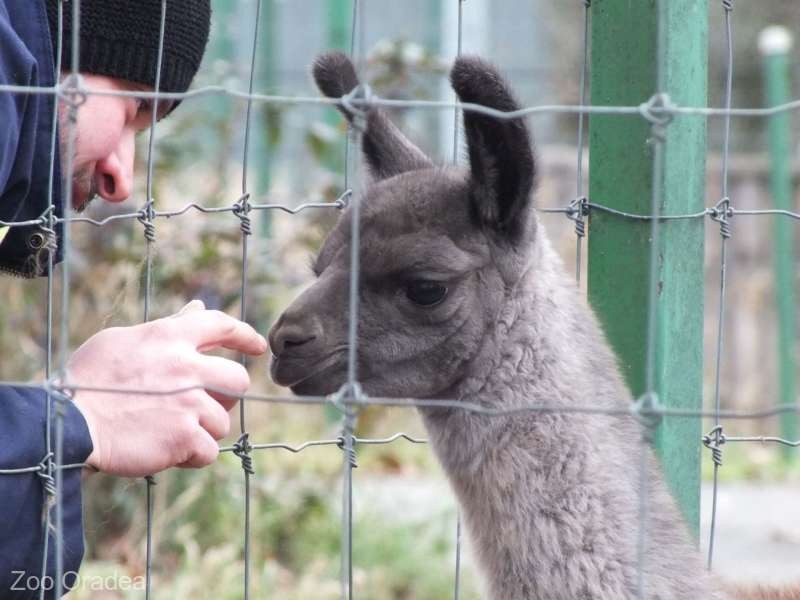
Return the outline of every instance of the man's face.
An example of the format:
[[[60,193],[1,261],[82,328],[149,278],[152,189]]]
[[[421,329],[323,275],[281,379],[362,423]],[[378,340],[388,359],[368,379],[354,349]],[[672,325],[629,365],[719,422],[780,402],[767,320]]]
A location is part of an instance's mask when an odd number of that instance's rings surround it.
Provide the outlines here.
[[[132,191],[135,148],[135,134],[151,126],[153,100],[123,97],[88,94],[85,102],[78,108],[72,179],[72,209],[81,212],[96,195],[110,202],[120,202],[128,198]],[[147,86],[95,74],[82,74],[84,85],[92,90],[115,91],[153,91]],[[60,101],[59,106],[60,147],[62,171],[67,169],[69,107]],[[158,105],[159,116],[165,114],[171,106],[171,101],[161,100]]]

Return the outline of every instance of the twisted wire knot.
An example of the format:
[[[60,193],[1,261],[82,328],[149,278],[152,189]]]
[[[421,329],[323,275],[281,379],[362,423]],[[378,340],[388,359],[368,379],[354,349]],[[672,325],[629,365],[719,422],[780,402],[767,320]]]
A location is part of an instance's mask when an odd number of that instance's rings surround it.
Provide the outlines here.
[[[151,198],[139,213],[137,220],[144,226],[144,236],[147,242],[154,243],[156,238],[154,219],[153,201]]]
[[[55,230],[51,225],[51,221],[47,220],[39,225],[39,230],[44,236],[44,241],[41,249],[48,252],[55,252],[57,248],[57,238]],[[47,212],[52,212],[52,207],[50,207]]]
[[[703,445],[711,450],[712,456],[712,461],[718,466],[722,466],[722,446],[726,441],[722,426],[718,425],[712,429],[709,433],[704,435],[702,439]]]
[[[720,225],[720,233],[723,238],[726,239],[730,238],[732,232],[730,219],[733,215],[733,210],[730,205],[730,199],[726,197],[720,200],[715,206],[708,211],[711,219],[718,222]]]
[[[588,199],[584,196],[572,200],[568,208],[570,208],[566,214],[567,218],[573,221],[575,225],[575,232],[577,236],[581,238],[585,236],[586,232],[585,218],[589,213],[589,206]]]
[[[356,451],[353,444],[355,423],[357,412],[357,408],[350,407],[350,403],[362,403],[364,400],[364,394],[361,386],[357,382],[351,383],[347,382],[336,393],[329,396],[331,402],[344,416],[344,422],[342,435],[337,438],[337,446],[345,452],[348,463],[352,468],[357,468]]]
[[[361,132],[365,131],[366,127],[366,120],[370,109],[370,105],[374,97],[371,87],[367,84],[361,83],[348,93],[341,97],[340,101],[342,105],[352,116],[352,121],[354,128]],[[353,101],[357,102],[362,106],[357,106],[353,105]]]
[[[243,235],[250,236],[252,233],[251,221],[249,215],[250,210],[249,197],[250,197],[249,193],[244,193],[234,205],[233,212],[240,220],[240,227]]]
[[[334,203],[338,208],[343,210],[348,207],[352,198],[353,193],[353,189],[346,189]]]
[[[722,0],[722,5],[725,11],[730,12],[733,10],[733,6],[734,0]]]
[[[250,475],[254,475],[255,473],[252,457],[250,453],[252,450],[252,446],[249,441],[249,433],[243,433],[233,446],[233,453],[240,458],[242,467],[245,472]]]
[[[583,1],[585,8],[590,8],[591,6],[591,0],[583,0]]]
[[[53,207],[51,206],[45,212],[40,219],[40,223],[38,228],[44,237],[41,249],[46,252],[55,252],[57,248],[57,238],[55,230],[53,226],[53,221],[52,217]]]
[[[349,446],[346,445],[345,436],[339,436],[337,439],[337,447],[346,453],[346,457],[349,465],[353,468],[358,468],[355,445],[351,442]],[[348,438],[354,441],[354,438],[351,431],[348,435]]]
[[[644,426],[643,435],[646,441],[651,441],[653,432],[661,420],[662,416],[660,410],[660,405],[657,394],[652,391],[648,391],[641,396],[631,405],[631,410],[639,419]]]
[[[69,113],[68,117],[71,123],[75,123],[77,119],[77,109],[85,103],[88,97],[83,87],[83,81],[81,75],[77,73],[70,73],[57,88],[56,95],[69,109]]]
[[[39,219],[39,226],[43,229],[48,228],[52,228],[55,223],[55,218],[54,214],[55,208],[52,204],[40,215]]]
[[[674,107],[668,94],[664,93],[659,93],[654,95],[646,102],[640,104],[638,108],[640,115],[648,121],[651,125],[653,141],[661,143],[665,141],[666,133],[666,128],[673,119],[673,113],[671,112]]]
[[[56,492],[55,480],[52,473],[53,469],[52,460],[54,456],[54,452],[48,452],[40,462],[38,466],[38,471],[36,472],[42,483],[46,498],[47,505],[52,505],[52,500],[55,498]]]
[[[62,387],[61,383],[57,383],[55,386],[51,387],[48,385],[45,389],[49,388],[51,397],[55,400],[55,408],[57,416],[62,417],[66,414],[65,403],[73,401],[74,391],[70,388],[66,388]]]
[[[153,475],[148,475],[144,477],[144,478],[147,483],[147,484],[152,486],[157,485],[157,483]]]
[[[343,414],[347,417],[354,417],[357,412],[348,405],[351,403],[359,404],[363,403],[365,399],[365,395],[359,383],[346,383],[336,392],[328,396],[329,401]]]

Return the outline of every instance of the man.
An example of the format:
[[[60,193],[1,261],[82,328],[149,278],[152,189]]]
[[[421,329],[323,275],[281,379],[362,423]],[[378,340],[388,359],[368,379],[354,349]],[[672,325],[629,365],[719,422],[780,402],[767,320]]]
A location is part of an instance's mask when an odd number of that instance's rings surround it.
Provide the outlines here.
[[[173,466],[200,467],[216,460],[219,439],[228,433],[234,398],[206,390],[214,387],[242,395],[249,387],[249,375],[239,363],[203,353],[221,346],[254,355],[265,352],[267,342],[248,325],[216,311],[208,311],[196,300],[174,316],[137,326],[108,329],[93,336],[70,357],[66,377],[70,386],[135,390],[171,390],[196,386],[196,390],[170,395],[142,395],[75,390],[72,402],[65,402],[63,463],[87,463],[92,469],[125,476],[145,476]],[[56,215],[62,215],[64,185],[72,187],[72,209],[81,210],[96,196],[111,203],[126,200],[133,189],[134,136],[152,123],[152,100],[89,94],[78,110],[73,171],[69,181],[61,181],[65,170],[69,106],[59,102],[59,161],[54,165],[53,200]],[[80,69],[84,87],[94,90],[150,91],[154,90],[162,0],[81,0]],[[50,142],[54,96],[0,92],[0,220],[11,222],[38,220],[48,208]],[[0,519],[0,597],[39,597],[29,584],[40,580],[45,539],[43,473],[0,474],[3,515]],[[0,0],[0,85],[53,87],[59,0]],[[42,389],[0,387],[0,469],[31,468],[46,458],[46,394]],[[186,91],[200,64],[209,33],[210,0],[168,0],[160,90],[172,92]],[[40,275],[46,270],[48,245],[40,225],[0,230],[0,270],[27,277]],[[83,553],[80,482],[80,469],[63,470],[63,571],[77,572]],[[63,2],[62,78],[69,73],[71,52],[71,2]],[[55,576],[55,544],[51,531],[48,543],[47,575]],[[159,117],[174,109],[174,102],[158,102]]]

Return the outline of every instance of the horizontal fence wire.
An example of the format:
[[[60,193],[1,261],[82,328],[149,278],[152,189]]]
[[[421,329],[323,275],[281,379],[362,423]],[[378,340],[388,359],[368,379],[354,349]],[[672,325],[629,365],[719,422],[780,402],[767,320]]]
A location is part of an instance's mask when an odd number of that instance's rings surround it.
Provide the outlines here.
[[[446,398],[410,398],[369,396],[362,390],[357,397],[349,398],[347,403],[362,409],[373,406],[428,408],[448,408],[476,414],[501,417],[527,413],[580,414],[602,414],[612,416],[623,416],[638,415],[644,417],[687,418],[714,418],[718,412],[712,409],[688,409],[666,408],[656,403],[643,402],[643,396],[626,408],[608,408],[594,406],[590,404],[565,406],[535,404],[510,408],[493,408],[478,402]],[[236,391],[216,386],[186,386],[173,388],[153,389],[72,385],[61,385],[52,382],[0,381],[0,385],[42,390],[53,394],[62,393],[68,397],[75,392],[82,391],[104,394],[117,394],[151,396],[170,396],[195,391],[206,390],[213,393],[268,404],[332,405],[341,408],[342,391],[324,396],[300,395],[296,396],[252,393],[241,394]],[[720,419],[757,420],[788,413],[800,414],[800,403],[770,405],[762,409],[744,410],[723,409],[719,411]],[[487,403],[493,398],[486,396]]]
[[[80,83],[72,87],[63,86],[41,87],[0,84],[0,93],[54,95],[63,98],[70,94],[77,94],[84,100],[89,95],[130,97],[148,99],[184,100],[201,97],[218,95],[227,96],[238,100],[269,104],[292,106],[315,105],[349,105],[358,108],[380,107],[451,111],[457,109],[502,119],[514,119],[528,116],[554,114],[571,114],[638,115],[644,118],[675,116],[739,117],[764,118],[788,112],[800,111],[800,99],[766,108],[730,108],[691,106],[683,106],[672,101],[666,95],[664,104],[657,105],[652,98],[636,106],[577,105],[571,104],[548,104],[531,106],[512,111],[503,111],[478,104],[425,100],[404,100],[384,98],[374,95],[368,99],[347,95],[341,98],[330,98],[311,96],[293,96],[262,94],[237,91],[221,86],[211,86],[199,87],[186,92],[159,92],[93,89]]]
[[[702,211],[683,214],[638,214],[621,211],[599,203],[586,201],[578,204],[572,202],[566,206],[549,208],[537,207],[537,211],[543,213],[561,213],[573,219],[579,214],[585,217],[592,211],[600,211],[627,219],[644,221],[699,220],[707,217],[719,223],[724,213],[728,219],[735,216],[780,216],[800,221],[800,213],[782,209],[739,209],[717,205],[708,207]],[[48,210],[40,218],[22,221],[0,221],[0,227],[24,227],[39,226],[46,227],[50,224],[81,223],[101,227],[117,221],[140,220],[145,216],[144,209],[139,211],[115,214],[99,219],[87,217],[52,217]],[[249,204],[248,211],[263,211],[276,210],[294,215],[312,209],[345,209],[349,204],[349,198],[353,191],[349,190],[339,198],[331,202],[304,203],[295,207],[276,204]],[[208,214],[225,213],[235,214],[241,210],[241,202],[237,202],[228,206],[208,207],[192,203],[175,210],[154,210],[150,215],[152,220],[167,219],[184,215],[192,211]]]
[[[637,416],[645,423],[664,418],[712,419],[715,427],[699,441],[710,450],[714,464],[714,492],[708,560],[710,569],[713,556],[718,467],[722,465],[722,447],[728,443],[756,443],[798,447],[800,441],[771,436],[726,436],[721,420],[760,420],[787,413],[800,414],[800,404],[777,404],[754,410],[725,410],[720,405],[721,357],[724,337],[725,279],[727,265],[726,242],[731,236],[730,221],[735,217],[772,216],[800,220],[799,212],[779,209],[736,209],[728,197],[727,188],[731,118],[767,118],[800,110],[800,99],[767,108],[732,108],[732,0],[723,0],[728,58],[724,107],[680,106],[661,91],[661,77],[655,95],[636,106],[595,106],[586,104],[586,86],[590,0],[584,0],[583,43],[579,104],[544,104],[507,112],[472,103],[390,99],[371,94],[364,97],[360,88],[337,99],[253,93],[261,0],[257,0],[248,92],[215,85],[201,87],[182,93],[158,92],[158,74],[155,92],[98,90],[85,85],[77,71],[80,0],[70,3],[74,25],[70,74],[51,87],[0,85],[0,93],[54,95],[68,110],[66,175],[73,171],[75,116],[90,95],[128,97],[154,100],[184,100],[219,95],[247,102],[241,196],[227,206],[204,206],[193,201],[173,210],[157,210],[152,192],[154,136],[151,130],[147,162],[147,197],[143,209],[96,218],[72,214],[68,185],[64,216],[55,215],[51,191],[47,210],[36,219],[0,222],[0,227],[39,227],[52,248],[56,227],[62,225],[64,250],[60,367],[57,373],[53,367],[53,253],[48,251],[47,358],[44,382],[0,381],[1,385],[43,390],[47,396],[46,453],[37,465],[0,470],[0,475],[38,474],[44,484],[46,503],[55,498],[57,596],[61,594],[63,559],[61,477],[63,471],[86,467],[83,463],[63,464],[63,405],[78,391],[115,394],[170,396],[198,389],[240,398],[240,438],[235,444],[219,447],[222,453],[235,453],[243,462],[245,492],[244,555],[244,597],[249,598],[250,478],[253,473],[251,455],[255,451],[282,450],[297,454],[316,447],[335,447],[343,451],[342,598],[353,598],[352,547],[352,476],[356,446],[383,445],[404,441],[424,445],[428,440],[400,432],[384,438],[357,437],[354,432],[357,411],[370,406],[417,408],[448,408],[491,418],[530,413],[596,414],[623,417]],[[578,115],[576,198],[561,207],[537,209],[542,213],[562,214],[576,225],[576,279],[580,279],[582,238],[585,234],[585,218],[595,210],[625,219],[652,222],[652,236],[656,240],[661,222],[709,219],[719,224],[722,241],[720,301],[716,355],[716,383],[714,409],[678,409],[661,406],[653,390],[651,359],[648,359],[648,391],[628,408],[600,408],[590,404],[569,406],[539,405],[499,409],[477,400],[369,397],[358,385],[356,367],[358,304],[358,246],[359,218],[354,218],[352,246],[348,381],[338,393],[327,396],[287,396],[249,393],[240,395],[221,388],[194,386],[155,390],[77,386],[64,379],[69,299],[70,226],[80,223],[100,227],[136,219],[143,224],[147,250],[144,321],[148,321],[152,264],[150,251],[156,221],[190,215],[233,214],[242,230],[241,319],[246,320],[249,215],[261,211],[280,211],[293,215],[316,209],[358,209],[358,195],[354,195],[346,161],[344,191],[332,202],[306,202],[295,206],[253,201],[246,182],[252,105],[256,103],[290,106],[332,106],[367,109],[377,107],[455,111],[472,112],[503,120],[555,114]],[[723,151],[722,200],[700,211],[684,214],[659,214],[655,184],[650,214],[635,214],[616,209],[584,195],[582,177],[584,118],[591,115],[635,116],[647,120],[654,129],[656,166],[664,128],[673,117],[698,116],[723,119],[725,130]],[[245,402],[318,406],[331,405],[342,412],[342,431],[339,437],[299,442],[250,442],[245,421]],[[643,564],[647,532],[647,477],[640,477],[639,595],[644,594]],[[147,478],[147,598],[151,595],[152,537],[152,478]],[[47,546],[52,525],[49,508],[45,513],[43,576],[47,571]],[[652,321],[654,296],[651,282],[648,354],[652,354],[655,336]],[[458,524],[455,599],[458,595],[461,528]],[[350,51],[353,57],[358,3],[354,2]],[[162,0],[159,58],[163,41],[167,0]],[[462,1],[458,0],[458,54],[461,50]],[[50,175],[52,182],[56,142],[55,126],[52,132]],[[452,162],[457,162],[458,125],[456,121]],[[59,41],[61,37],[64,3],[59,2]],[[55,422],[55,448],[51,448],[51,421]],[[351,153],[348,141],[344,157]],[[57,74],[61,71],[59,52]]]

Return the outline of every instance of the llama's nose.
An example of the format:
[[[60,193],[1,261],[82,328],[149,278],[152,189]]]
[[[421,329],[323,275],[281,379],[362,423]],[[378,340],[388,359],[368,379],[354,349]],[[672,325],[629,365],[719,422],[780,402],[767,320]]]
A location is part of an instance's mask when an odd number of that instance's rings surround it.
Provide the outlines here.
[[[279,357],[287,353],[291,353],[297,350],[304,354],[310,350],[313,342],[321,336],[313,319],[304,321],[293,319],[287,319],[285,313],[271,328],[268,338],[271,351],[274,356]]]

